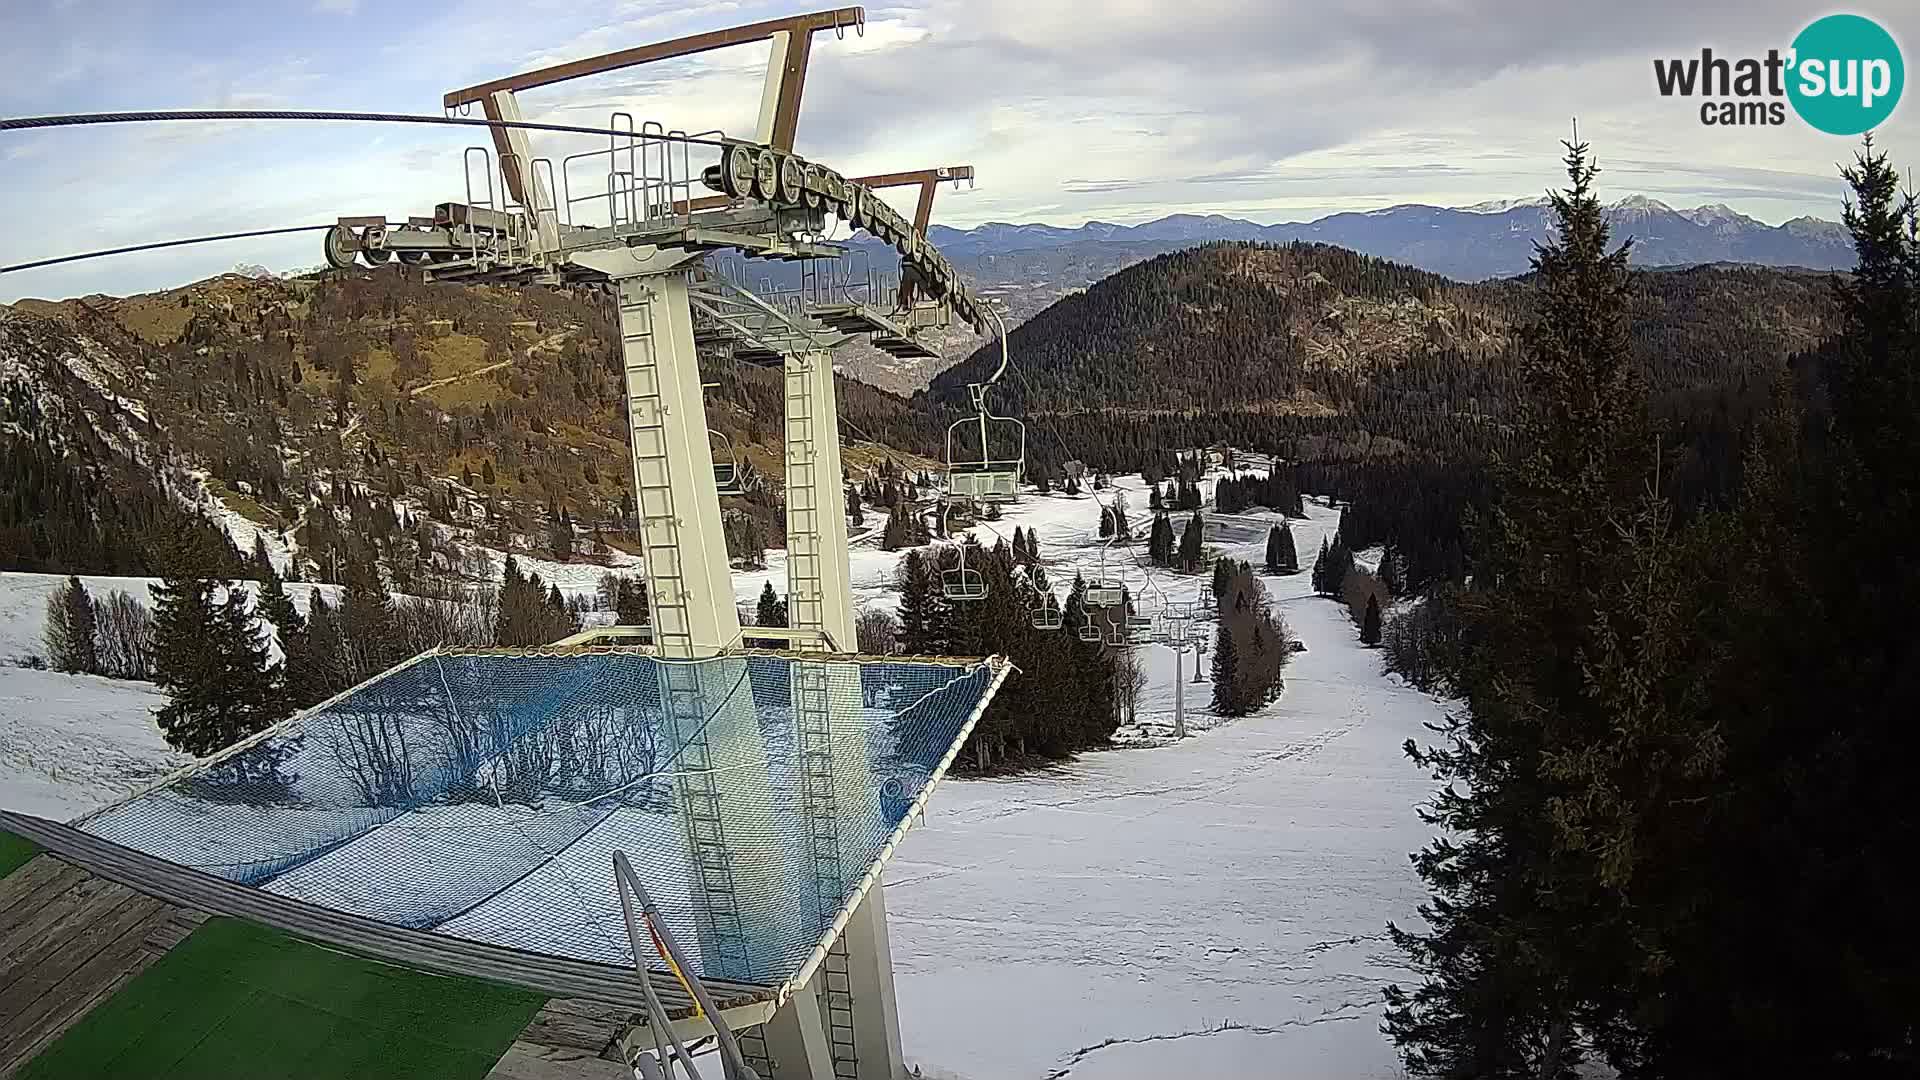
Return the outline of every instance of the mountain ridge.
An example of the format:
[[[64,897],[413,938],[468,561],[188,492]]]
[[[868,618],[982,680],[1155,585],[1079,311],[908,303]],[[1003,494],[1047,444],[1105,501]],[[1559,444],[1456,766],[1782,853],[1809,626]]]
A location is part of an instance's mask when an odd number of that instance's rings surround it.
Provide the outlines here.
[[[1546,197],[1490,200],[1458,208],[1410,202],[1364,211],[1346,211],[1305,221],[1264,224],[1220,214],[1173,213],[1132,226],[1094,220],[1076,227],[1036,223],[988,222],[965,230],[934,224],[928,236],[950,258],[960,261],[1088,242],[1197,244],[1215,240],[1244,240],[1274,243],[1314,239],[1470,282],[1526,272],[1535,241],[1546,239],[1551,213]],[[1841,224],[1804,214],[1773,226],[1718,202],[1681,210],[1645,195],[1629,195],[1606,206],[1610,223],[1636,240],[1636,262],[1652,265],[1685,265],[1712,262],[1745,262],[1757,265],[1840,269],[1852,266],[1853,251]],[[1449,229],[1441,244],[1418,230]],[[1357,242],[1328,238],[1337,233]]]

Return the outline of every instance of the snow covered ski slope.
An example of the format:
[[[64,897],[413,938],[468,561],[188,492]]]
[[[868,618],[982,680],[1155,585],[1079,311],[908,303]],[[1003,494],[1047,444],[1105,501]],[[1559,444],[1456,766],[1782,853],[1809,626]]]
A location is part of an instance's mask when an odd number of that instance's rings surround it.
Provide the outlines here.
[[[1117,1080],[1398,1077],[1400,1068],[1378,1028],[1382,985],[1404,975],[1383,932],[1387,920],[1412,921],[1422,891],[1407,858],[1429,835],[1413,811],[1432,785],[1400,752],[1406,738],[1425,741],[1442,705],[1380,673],[1379,653],[1362,647],[1340,604],[1310,596],[1310,564],[1339,514],[1309,501],[1307,520],[1291,523],[1303,572],[1264,580],[1291,632],[1308,650],[1292,656],[1282,697],[1254,716],[1225,722],[1209,714],[1210,683],[1184,683],[1190,738],[1174,744],[1093,753],[1050,773],[1009,780],[954,781],[944,785],[890,867],[886,890],[905,1050],[929,1080]],[[122,797],[187,759],[165,748],[150,713],[165,700],[151,686],[0,666],[0,806],[64,819]],[[1050,579],[1063,596],[1077,568],[1091,575],[1103,556],[1094,535],[1100,504],[1085,496],[1027,497],[975,531],[985,543],[1037,525]],[[58,578],[0,574],[0,661],[37,646],[45,598]],[[1140,599],[1196,600],[1209,575],[1147,574],[1123,549],[1108,549],[1105,566]],[[1161,645],[1139,648],[1151,680],[1141,699],[1142,726],[1164,733],[1172,715],[1173,654]],[[1209,544],[1259,567],[1270,513],[1211,518]],[[862,546],[852,554],[856,603],[892,608],[895,553]],[[738,598],[750,602],[766,580],[784,587],[783,553],[772,552],[765,572],[734,575]],[[1143,482],[1122,478],[1136,532],[1151,523]],[[88,579],[90,589],[143,585]]]
[[[1413,921],[1422,890],[1407,858],[1429,836],[1412,809],[1432,787],[1400,750],[1442,712],[1435,700],[1380,673],[1378,652],[1361,647],[1341,605],[1311,596],[1307,568],[1338,513],[1309,502],[1309,520],[1292,525],[1304,571],[1265,582],[1305,652],[1293,656],[1282,697],[1261,712],[1171,746],[1092,753],[1048,776],[944,785],[889,871],[886,889],[905,1047],[929,1077],[1247,1080],[1400,1076],[1397,1060],[1378,1028],[1383,984],[1405,977],[1383,932],[1386,920]],[[1171,652],[1157,646],[1148,706],[1170,698]],[[1186,686],[1188,707],[1210,694],[1204,683]],[[1261,546],[1233,552],[1257,564]]]

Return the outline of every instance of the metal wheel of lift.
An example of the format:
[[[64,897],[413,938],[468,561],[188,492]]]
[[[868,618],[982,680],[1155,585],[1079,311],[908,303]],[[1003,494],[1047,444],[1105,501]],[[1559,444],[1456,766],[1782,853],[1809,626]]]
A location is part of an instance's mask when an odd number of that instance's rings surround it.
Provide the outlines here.
[[[756,157],[753,191],[756,196],[764,200],[772,201],[778,193],[781,157],[770,149],[762,149]]]
[[[818,165],[808,164],[803,171],[803,202],[807,208],[817,210],[822,208],[827,200],[825,189],[824,172]]]
[[[752,148],[743,144],[736,144],[729,147],[723,160],[720,179],[723,191],[732,198],[743,198],[751,193],[758,165]]]
[[[781,202],[793,204],[799,204],[803,200],[805,173],[802,163],[797,159],[789,156],[780,158],[778,185],[778,195]]]
[[[358,240],[350,230],[340,225],[334,225],[325,232],[323,242],[323,251],[327,264],[338,271],[355,267],[355,257],[359,249]]]
[[[867,215],[867,200],[872,196],[864,187],[849,184],[845,204],[846,209],[844,216],[849,226],[856,229],[868,226]]]
[[[395,253],[401,263],[409,267],[416,267],[426,264],[429,260],[431,252],[420,250],[402,250]]]
[[[359,236],[359,245],[362,256],[369,266],[381,266],[392,259],[392,252],[383,246],[387,231],[383,225],[374,224],[366,227]]]

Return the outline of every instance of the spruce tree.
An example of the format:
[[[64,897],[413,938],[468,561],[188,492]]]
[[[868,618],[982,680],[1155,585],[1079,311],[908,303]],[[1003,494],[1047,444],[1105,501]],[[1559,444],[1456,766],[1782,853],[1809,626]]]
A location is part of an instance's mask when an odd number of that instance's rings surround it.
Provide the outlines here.
[[[1204,559],[1204,527],[1200,514],[1195,511],[1183,530],[1179,547],[1179,567],[1184,572],[1191,573],[1199,570]]]
[[[202,579],[164,579],[155,589],[155,682],[169,693],[169,703],[157,711],[157,720],[168,743],[194,755],[208,755],[277,722],[289,713],[280,665],[267,663],[268,648],[257,618],[250,612],[244,590],[231,586],[223,603],[214,601],[214,583]]]
[[[290,644],[295,637],[304,631],[305,623],[278,575],[269,574],[261,587],[258,608],[261,615],[275,627],[284,654],[290,651]]]
[[[615,608],[617,624],[627,626],[646,626],[650,620],[650,607],[646,582],[622,575],[618,580]]]
[[[336,612],[326,600],[321,589],[316,588],[310,595],[309,608],[305,621],[305,632],[297,637],[288,653],[287,664],[287,687],[294,704],[305,708],[325,700],[350,686],[346,648],[339,626]]]
[[[1210,590],[1217,604],[1224,608],[1228,599],[1227,592],[1234,573],[1233,561],[1224,557],[1215,559],[1210,586]]]
[[[72,673],[99,674],[101,670],[98,638],[96,605],[77,576],[70,576],[66,583],[56,588],[49,597],[43,635],[49,665],[55,670]]]
[[[346,587],[339,615],[339,621],[350,680],[357,682],[370,678],[401,660],[402,647],[395,620],[394,603],[376,564],[362,552],[348,561]]]
[[[264,582],[274,575],[274,568],[264,542],[264,533],[256,530],[251,558],[254,579]]]
[[[1468,630],[1477,641],[1457,680],[1467,707],[1447,717],[1444,746],[1406,749],[1441,785],[1422,817],[1444,832],[1414,860],[1434,896],[1423,908],[1424,930],[1389,929],[1423,981],[1411,991],[1390,987],[1385,1027],[1411,1073],[1438,1076],[1573,1076],[1606,1023],[1582,1024],[1615,1005],[1636,946],[1617,893],[1635,874],[1632,829],[1672,812],[1657,780],[1634,771],[1678,760],[1671,751],[1651,749],[1674,714],[1647,705],[1645,688],[1666,675],[1656,666],[1673,652],[1652,631],[1639,582],[1662,579],[1658,565],[1636,566],[1622,555],[1639,546],[1640,499],[1655,468],[1642,388],[1627,343],[1628,249],[1613,250],[1584,145],[1568,145],[1570,188],[1552,196],[1557,233],[1536,255],[1541,303],[1538,319],[1523,331],[1515,450],[1495,460],[1496,502],[1476,560],[1481,586]],[[1337,539],[1327,558],[1341,563],[1346,545]]]
[[[1372,646],[1379,645],[1381,638],[1381,614],[1376,596],[1370,593],[1367,598],[1367,602],[1360,628],[1360,640],[1363,645]]]
[[[1241,696],[1238,649],[1227,621],[1223,616],[1216,630],[1211,672],[1213,685],[1211,707],[1215,714],[1226,717],[1241,716],[1245,710],[1245,703]]]
[[[1149,561],[1155,566],[1168,566],[1172,563],[1174,544],[1173,532],[1170,522],[1165,513],[1157,513],[1154,518],[1150,534],[1148,550]]]
[[[774,590],[771,582],[763,583],[763,588],[758,598],[755,625],[765,627],[787,627],[787,604]]]
[[[517,559],[509,554],[505,561],[496,622],[496,642],[501,646],[523,647],[546,644],[542,639],[544,592],[537,582],[537,574],[530,578],[521,573]]]
[[[934,607],[937,602],[933,594],[934,582],[925,554],[916,549],[909,551],[901,561],[897,573],[897,584],[900,595],[897,636],[901,652],[908,655],[927,655],[934,652],[931,634]]]

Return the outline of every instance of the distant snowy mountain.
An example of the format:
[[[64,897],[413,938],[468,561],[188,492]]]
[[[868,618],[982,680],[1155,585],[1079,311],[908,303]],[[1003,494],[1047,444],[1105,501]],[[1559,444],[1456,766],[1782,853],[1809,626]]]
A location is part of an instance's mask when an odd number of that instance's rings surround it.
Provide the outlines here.
[[[991,223],[966,230],[934,225],[929,236],[974,284],[1006,303],[1010,322],[1021,321],[1063,296],[1085,288],[1127,266],[1158,255],[1214,241],[1320,242],[1399,262],[1464,281],[1478,281],[1527,273],[1535,245],[1550,238],[1552,211],[1545,195],[1490,200],[1459,208],[1409,204],[1332,215],[1307,222],[1266,225],[1220,215],[1177,214],[1130,226],[1098,221],[1074,228],[1040,224]],[[1854,257],[1850,240],[1840,224],[1808,217],[1771,226],[1718,204],[1682,210],[1637,193],[1610,204],[1606,210],[1617,240],[1633,239],[1632,260],[1639,266],[1665,266],[1737,263],[1829,269],[1851,267]],[[877,352],[852,351],[842,364],[855,376],[906,394],[978,344],[967,334],[942,344],[943,359],[897,362]],[[854,242],[869,247],[878,266],[890,259],[892,250],[862,236]],[[774,275],[798,273],[775,266]]]
[[[1530,198],[1517,198],[1489,200],[1459,208],[1469,213],[1498,214],[1505,213],[1511,210],[1530,207],[1543,207],[1548,205],[1548,199],[1543,195]]]
[[[1216,240],[1328,242],[1470,282],[1526,272],[1535,243],[1546,238],[1551,209],[1545,196],[1488,200],[1458,209],[1407,203],[1371,211],[1341,213],[1306,222],[1265,225],[1219,215],[1178,214],[1131,226],[1097,222],[1074,228],[1035,224],[992,223],[965,231],[934,225],[931,239],[965,270],[986,259],[984,280],[1018,285],[1040,279],[1053,286],[1084,286],[1115,269],[1088,245],[1125,245],[1127,261]],[[1606,209],[1618,237],[1635,239],[1634,262],[1645,265],[1684,265],[1731,262],[1827,269],[1851,266],[1854,253],[1838,224],[1805,217],[1774,227],[1719,204],[1683,210],[1638,193],[1611,203]],[[1006,260],[1013,259],[1027,269],[1020,280],[1002,275]],[[1062,251],[1062,260],[1033,259],[1033,252]],[[1100,272],[1091,277],[1074,271],[1079,267]]]

